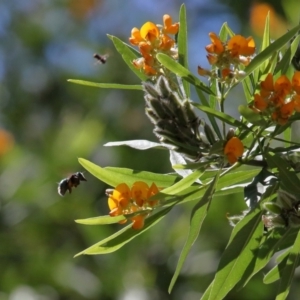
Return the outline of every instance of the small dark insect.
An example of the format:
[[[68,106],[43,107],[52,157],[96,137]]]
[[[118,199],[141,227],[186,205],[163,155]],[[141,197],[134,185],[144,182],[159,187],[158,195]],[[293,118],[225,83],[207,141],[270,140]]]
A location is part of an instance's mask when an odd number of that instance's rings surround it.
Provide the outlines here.
[[[102,55],[95,53],[93,56],[99,63],[104,64],[106,63],[108,56],[109,55]]]
[[[299,44],[295,53],[294,57],[292,59],[292,63],[294,67],[297,71],[300,71],[300,44]]]
[[[61,180],[58,185],[58,194],[62,196],[64,196],[67,191],[69,191],[69,193],[71,193],[73,187],[77,187],[80,183],[80,181],[87,181],[82,172],[77,172],[71,175],[67,178]]]

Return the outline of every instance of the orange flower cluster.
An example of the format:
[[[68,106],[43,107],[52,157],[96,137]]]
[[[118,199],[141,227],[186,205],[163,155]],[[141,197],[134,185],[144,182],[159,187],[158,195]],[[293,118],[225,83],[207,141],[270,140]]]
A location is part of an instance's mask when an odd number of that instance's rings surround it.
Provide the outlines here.
[[[260,93],[256,93],[254,96],[254,102],[252,108],[256,111],[266,115],[269,115],[273,121],[283,126],[293,114],[295,111],[300,112],[300,71],[296,71],[293,76],[291,82],[286,75],[281,75],[275,82],[271,73],[268,74],[264,81],[261,82],[260,87]]]
[[[140,30],[137,28],[133,28],[131,32],[131,36],[129,40],[132,45],[138,46],[142,57],[134,60],[133,65],[138,69],[142,69],[146,75],[150,76],[157,75],[159,72],[161,67],[159,63],[156,59],[156,53],[164,53],[176,59],[178,55],[178,51],[175,47],[175,40],[168,35],[174,35],[178,33],[179,27],[179,23],[172,23],[172,18],[167,14],[163,16],[163,25],[156,25],[151,22],[147,22],[142,26]]]
[[[224,149],[224,153],[229,163],[232,164],[236,163],[239,157],[241,157],[244,151],[244,146],[240,139],[237,137],[231,137],[226,143]]]
[[[205,48],[208,53],[207,58],[210,64],[217,67],[221,72],[221,78],[224,79],[229,78],[229,79],[237,77],[242,76],[242,72],[239,70],[239,66],[242,65],[246,66],[250,63],[251,59],[251,55],[253,55],[255,51],[255,43],[252,37],[246,38],[240,35],[233,36],[230,40],[225,43],[221,41],[219,37],[215,33],[211,32],[209,36],[212,43],[206,46]],[[199,65],[198,70],[199,75],[204,76],[214,76],[209,70],[202,69]]]
[[[154,183],[150,187],[145,183],[141,181],[135,182],[131,188],[126,184],[124,183],[119,184],[111,193],[108,193],[109,197],[108,201],[108,205],[110,209],[109,216],[115,216],[132,214],[137,213],[132,217],[130,218],[133,223],[132,228],[137,230],[143,228],[145,219],[149,214],[149,210],[158,204],[157,200],[156,202],[148,199],[160,191]],[[128,220],[119,221],[121,224],[126,222]]]

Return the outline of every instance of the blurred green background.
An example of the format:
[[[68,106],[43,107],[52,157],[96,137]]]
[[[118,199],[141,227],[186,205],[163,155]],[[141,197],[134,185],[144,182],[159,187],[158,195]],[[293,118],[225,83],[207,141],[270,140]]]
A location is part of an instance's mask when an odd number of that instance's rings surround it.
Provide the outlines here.
[[[179,9],[182,2],[177,0],[154,1],[128,0],[69,0],[61,1],[39,0],[2,0],[0,4],[0,246],[0,300],[116,299],[131,300],[170,299],[199,299],[211,280],[231,231],[225,213],[237,214],[246,207],[243,201],[243,195],[226,199],[215,199],[198,240],[195,244],[186,262],[172,294],[166,292],[188,230],[189,216],[193,202],[176,208],[160,223],[116,252],[105,256],[81,256],[74,259],[75,254],[118,230],[119,225],[110,225],[103,227],[92,227],[75,224],[74,220],[108,214],[106,191],[107,186],[85,172],[88,181],[63,198],[57,194],[57,183],[72,173],[83,170],[76,159],[80,156],[102,166],[116,166],[161,173],[172,172],[167,152],[157,150],[139,151],[124,147],[107,148],[102,146],[107,142],[135,139],[156,140],[150,123],[144,114],[143,93],[137,92],[91,88],[68,83],[67,78],[83,79],[97,82],[139,84],[138,79],[127,68],[105,34],[109,33],[127,41],[132,27],[139,27],[148,20],[161,24],[163,14],[168,13],[177,21]],[[208,32],[213,31],[218,32],[223,22],[227,21],[235,32],[258,37],[264,22],[260,19],[264,6],[254,1],[232,1],[186,0],[189,31],[189,58],[191,71],[195,73],[198,65],[208,67],[204,46],[209,43]],[[275,37],[298,23],[299,12],[294,9],[299,6],[296,0],[270,1],[274,8],[272,28]],[[226,299],[274,299],[276,287],[262,285],[262,274],[258,274],[244,290],[232,292]],[[236,114],[236,102],[243,94],[237,88],[232,94],[228,110]],[[106,65],[97,64],[92,57],[95,52],[109,55]],[[294,283],[289,299],[296,299],[299,289]]]

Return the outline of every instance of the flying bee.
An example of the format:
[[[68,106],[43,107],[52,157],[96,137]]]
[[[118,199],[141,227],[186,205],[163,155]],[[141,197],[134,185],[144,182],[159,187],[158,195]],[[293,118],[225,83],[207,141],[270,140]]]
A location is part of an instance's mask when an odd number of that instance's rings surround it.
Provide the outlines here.
[[[82,172],[77,172],[73,174],[72,174],[67,178],[61,180],[58,185],[58,194],[63,197],[68,190],[70,194],[71,193],[73,187],[77,187],[80,183],[80,181],[87,181]]]
[[[106,63],[108,56],[107,54],[103,55],[101,55],[97,53],[96,52],[93,56],[99,63],[104,64]]]

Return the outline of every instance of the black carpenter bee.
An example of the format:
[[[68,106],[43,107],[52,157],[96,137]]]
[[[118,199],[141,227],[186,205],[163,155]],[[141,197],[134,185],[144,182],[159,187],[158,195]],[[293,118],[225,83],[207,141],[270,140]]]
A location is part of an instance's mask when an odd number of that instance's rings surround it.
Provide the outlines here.
[[[73,187],[77,187],[80,183],[80,181],[87,181],[82,172],[77,172],[71,175],[67,178],[61,180],[58,185],[58,194],[62,196],[64,196],[67,191],[69,191],[69,193],[71,193]]]
[[[109,55],[102,55],[95,53],[93,56],[99,63],[104,64],[106,63],[108,56]]]

